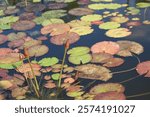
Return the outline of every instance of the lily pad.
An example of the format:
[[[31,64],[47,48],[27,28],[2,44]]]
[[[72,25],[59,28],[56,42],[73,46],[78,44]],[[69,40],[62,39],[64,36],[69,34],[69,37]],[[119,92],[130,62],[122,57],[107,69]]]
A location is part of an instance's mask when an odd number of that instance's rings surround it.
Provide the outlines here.
[[[96,100],[125,100],[126,98],[126,96],[122,93],[117,92],[113,91],[109,91],[111,92],[100,93],[96,95],[93,99]]]
[[[114,91],[119,93],[123,93],[125,91],[125,87],[122,85],[118,83],[102,83],[104,84],[99,84],[90,89],[90,92],[88,93],[92,94],[97,95],[95,94],[110,92],[110,91]]]
[[[79,73],[79,77],[82,78],[89,79],[93,79],[97,80],[108,81],[111,77],[112,79],[112,75],[110,70],[102,66],[98,65],[90,64],[86,64],[88,65],[82,65],[75,67],[75,71],[76,69]]]
[[[80,39],[80,37],[77,33],[71,32],[67,33],[61,34],[60,35],[54,36],[50,39],[50,42],[57,45],[62,45],[66,44],[67,40],[69,40],[69,43],[72,44],[76,42]]]
[[[22,39],[18,39],[20,40],[15,40],[8,43],[8,47],[11,48],[18,48],[22,46],[24,46],[22,45],[26,42]]]
[[[72,97],[77,97],[82,95],[83,94],[85,93],[81,91],[75,91],[73,92],[67,92],[67,96]]]
[[[80,16],[92,14],[94,11],[90,9],[86,8],[76,8],[69,10],[69,12],[68,13],[75,16]]]
[[[4,10],[4,13],[7,15],[15,14],[19,12],[19,9],[15,8],[6,8],[8,9]]]
[[[70,26],[67,24],[52,24],[47,26],[46,26],[41,29],[41,33],[44,34],[49,34],[49,32],[51,36],[59,35],[67,32],[70,31]]]
[[[56,9],[60,9],[64,8],[68,6],[66,3],[49,3],[48,5],[48,9],[54,9],[52,10]]]
[[[31,21],[26,20],[22,20],[21,22],[21,20],[17,22],[12,25],[12,27],[14,30],[21,31],[29,30],[35,27],[35,23]]]
[[[81,20],[89,22],[101,20],[102,18],[102,16],[98,14],[93,14],[91,15],[82,16],[81,19]]]
[[[6,36],[8,36],[8,41],[20,40],[24,39],[27,35],[25,32],[19,32],[17,33],[10,33]]]
[[[0,44],[1,44],[5,43],[8,39],[8,37],[2,34],[0,34]]]
[[[35,14],[34,13],[30,13],[26,12],[22,14],[19,16],[20,21],[21,20],[32,20],[36,18]]]
[[[115,42],[109,41],[102,41],[104,42],[99,42],[93,45],[91,48],[92,53],[107,53],[113,55],[118,53],[120,49],[119,45]]]
[[[81,26],[79,27],[75,27],[70,30],[70,32],[73,32],[79,34],[81,36],[90,34],[95,30],[88,26]]]
[[[86,54],[90,52],[90,49],[87,47],[82,46],[80,47],[76,47],[69,50],[68,50],[67,54],[71,55],[72,56],[78,56]]]
[[[111,21],[119,23],[124,23],[130,20],[128,19],[130,18],[125,17],[121,16],[123,17],[117,16],[116,17],[112,17],[111,20]]]
[[[52,76],[51,76],[53,80],[59,80],[60,74],[58,73],[56,74],[52,74]]]
[[[99,25],[100,30],[101,29],[105,29],[106,30],[111,29],[115,29],[120,27],[121,25],[119,23],[115,22],[106,22]]]
[[[130,56],[132,56],[132,52],[133,53],[138,55],[144,52],[144,50],[143,46],[136,42],[132,41],[118,41],[117,43],[119,44],[120,48],[120,50],[117,54],[117,55],[125,57]]]
[[[38,12],[42,11],[46,8],[45,5],[38,3],[36,4],[30,4],[24,9],[28,12]]]
[[[13,85],[11,81],[7,80],[1,80],[0,83],[0,88],[4,89],[8,89],[12,87]]]
[[[147,61],[140,63],[136,66],[136,70],[138,73],[138,74],[142,75],[146,75],[143,77],[147,77],[150,78],[150,61]]]
[[[36,45],[34,46],[33,46],[29,48],[28,47],[28,52],[30,57],[37,56],[35,57],[46,55],[44,54],[48,53],[49,49],[46,45]]]
[[[116,28],[118,29],[113,29],[109,30],[105,33],[106,35],[106,36],[115,38],[119,38],[126,37],[132,34],[132,33],[129,29],[125,28]]]
[[[52,18],[54,19],[47,19],[42,22],[42,26],[46,26],[52,24],[61,24],[62,23],[63,25],[64,21],[62,19],[58,19],[54,18],[56,19]]]
[[[75,27],[79,27],[86,26],[84,27],[91,26],[91,23],[86,21],[78,20],[73,20],[67,23],[71,26],[70,27],[74,28]]]
[[[139,8],[145,8],[150,7],[150,3],[142,2],[140,2],[135,5]]]
[[[37,63],[40,64],[42,66],[46,67],[54,65],[58,63],[60,61],[55,57],[51,57],[53,58],[44,58]]]

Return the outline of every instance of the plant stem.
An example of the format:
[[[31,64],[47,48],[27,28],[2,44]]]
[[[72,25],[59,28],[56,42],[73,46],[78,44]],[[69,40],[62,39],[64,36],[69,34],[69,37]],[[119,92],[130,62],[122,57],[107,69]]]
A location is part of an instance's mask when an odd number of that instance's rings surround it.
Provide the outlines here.
[[[61,86],[61,78],[62,80],[61,76],[62,78],[63,69],[65,62],[67,51],[69,49],[65,48],[65,50],[62,62],[60,74],[58,84],[59,89]]]
[[[23,0],[25,1],[25,5],[27,8],[27,4],[28,6],[27,0]]]
[[[143,96],[148,95],[150,95],[150,92],[145,92],[147,93],[135,94],[137,95],[126,96],[126,98],[131,98]]]
[[[10,5],[9,4],[8,0],[5,0],[6,5]]]
[[[34,73],[33,66],[32,68],[31,62],[29,57],[27,57],[27,59],[29,63],[33,77],[34,77],[35,85],[38,91],[39,91],[39,87],[37,79]]]

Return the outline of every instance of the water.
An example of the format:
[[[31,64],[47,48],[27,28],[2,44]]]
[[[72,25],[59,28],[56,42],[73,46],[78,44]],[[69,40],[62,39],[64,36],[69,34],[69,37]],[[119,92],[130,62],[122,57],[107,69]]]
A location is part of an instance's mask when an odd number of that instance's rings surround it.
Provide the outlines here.
[[[150,25],[140,25],[142,26],[134,27],[130,30],[134,33],[131,36],[120,39],[121,40],[126,40],[135,41],[139,43],[144,46],[144,53],[143,53],[138,56],[141,61],[145,61],[150,60],[149,49],[150,51],[150,35],[149,37],[150,29]],[[74,44],[71,45],[71,48],[77,46],[86,46],[90,47],[94,44],[101,41],[118,41],[118,39],[116,39],[105,36],[105,30],[101,30],[98,28],[99,27],[94,25],[91,27],[95,30],[94,31],[92,34],[84,36],[81,36],[80,40]],[[126,87],[125,95],[128,96],[134,95],[136,94],[140,94],[146,92],[150,92],[150,80],[149,78],[145,78],[142,76],[135,79],[125,83],[122,84]],[[50,43],[49,40],[47,41],[43,41],[43,44],[47,45],[49,47],[50,51],[49,53],[44,56],[45,57],[54,56],[59,57],[57,58],[62,59],[64,51],[64,47],[62,46],[57,46],[53,44]],[[132,68],[136,66],[138,62],[136,58],[134,57],[127,57],[129,58],[125,58],[125,63],[123,66],[111,69],[113,72],[125,70]],[[107,82],[120,82],[122,81],[138,75],[136,71],[134,71],[136,70],[125,73],[113,75],[113,78]],[[129,5],[130,6],[135,7],[136,3],[143,1],[144,0],[131,0],[127,1],[123,0],[115,0],[115,2],[120,3],[128,3]],[[148,7],[145,17],[144,15],[143,17],[144,9],[141,10],[141,15],[136,16],[134,17],[138,17],[142,20],[140,21],[146,20],[150,20],[150,11]],[[131,98],[128,99],[143,100],[148,100],[150,99],[150,95],[146,95],[144,96],[143,96]],[[66,22],[74,19],[78,19],[81,17],[76,17],[69,15],[65,17],[64,18]],[[69,4],[67,10],[80,6],[76,2]],[[83,82],[80,83],[84,86],[88,85],[86,84],[93,81],[91,80],[87,80],[79,79]],[[35,28],[26,32],[29,34],[31,31],[40,30],[41,26],[36,26]],[[87,89],[87,91],[93,86],[100,83],[104,83],[101,81],[96,81],[92,86]],[[114,12],[118,11],[123,14],[123,10],[127,9],[125,8],[122,9],[116,10],[112,10],[112,12]],[[3,34],[9,34],[10,32],[14,32],[12,30],[8,30],[3,32],[5,33]],[[100,14],[104,11],[97,11],[95,12]],[[0,46],[2,47],[6,47],[7,44],[4,44]],[[42,57],[38,57],[39,60],[44,57],[42,55]],[[65,97],[65,99],[69,99],[71,98]],[[129,16],[130,19],[133,16]],[[50,39],[50,38],[48,35],[47,37]],[[67,60],[66,62],[69,64]],[[83,6],[81,6],[81,7],[85,7]],[[36,38],[36,37],[37,36],[33,37]],[[148,1],[150,0],[146,0]]]

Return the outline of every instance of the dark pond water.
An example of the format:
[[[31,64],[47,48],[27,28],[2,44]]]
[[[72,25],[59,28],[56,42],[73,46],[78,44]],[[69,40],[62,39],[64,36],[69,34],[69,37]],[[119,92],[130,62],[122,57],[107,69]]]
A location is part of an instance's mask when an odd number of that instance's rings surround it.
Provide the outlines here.
[[[134,33],[132,35],[119,39],[111,38],[106,36],[105,34],[106,30],[100,30],[97,25],[92,25],[93,30],[95,31],[91,34],[83,36],[81,36],[79,41],[71,45],[70,49],[71,48],[78,46],[86,46],[90,47],[96,43],[102,41],[110,41],[127,40],[134,41],[140,43],[144,48],[144,52],[138,56],[141,61],[145,61],[150,60],[150,35],[149,37],[150,31],[150,25],[143,25],[135,27],[134,27],[130,30]],[[123,86],[125,86],[125,95],[128,96],[150,92],[150,78],[145,78],[142,76],[133,80],[123,83]],[[49,53],[41,57],[36,58],[39,60],[45,57],[54,56],[58,57],[59,59],[63,59],[64,47],[62,46],[57,46],[53,44],[51,44],[48,39],[48,41],[43,41],[43,44],[47,45],[50,49]],[[111,68],[112,72],[115,72],[130,69],[135,67],[138,63],[136,57],[125,57],[125,62],[122,66],[114,68]],[[130,78],[138,75],[135,69],[131,71],[119,74],[114,74],[112,79],[106,82],[120,82]],[[134,17],[138,17],[142,21],[146,20],[150,20],[150,8],[147,8],[146,12],[145,14],[145,9],[141,9],[141,15],[138,15],[134,16],[130,15],[128,16],[130,19]],[[123,4],[127,3],[130,7],[135,7],[137,2],[147,2],[149,1],[139,0],[114,0],[114,2],[119,3],[123,3]],[[87,5],[78,5],[77,2],[72,2],[74,3],[69,3],[69,6],[65,9],[68,10],[78,7],[84,7]],[[140,100],[149,100],[150,98],[150,94],[148,95],[141,96],[130,98],[127,99],[131,100],[129,99]],[[72,15],[68,15],[62,18],[67,22],[75,19],[79,19],[81,17],[70,16]],[[31,32],[40,31],[40,30],[42,26],[39,26],[39,25],[34,28],[31,30],[25,32],[30,36]],[[89,83],[93,81],[93,80],[84,80],[80,78],[79,80],[81,81],[81,85],[85,86]],[[109,10],[112,12],[119,12],[124,15],[124,10],[128,7],[124,7],[124,8],[113,10]],[[87,91],[92,87],[103,82],[98,80],[88,88]],[[14,32],[14,30],[7,30],[2,33],[4,34],[8,34],[12,32]],[[104,9],[99,11],[95,11],[95,13],[102,14],[103,11],[104,13]],[[7,42],[6,44],[0,45],[1,48],[6,47],[7,47]],[[35,39],[39,36],[41,35],[39,34],[32,36]],[[13,74],[14,72],[13,70],[8,73]],[[67,60],[66,63],[72,66]],[[71,99],[65,96],[64,96],[65,99]],[[35,14],[39,15],[41,13],[39,12]],[[108,21],[107,17],[104,21]],[[127,26],[123,24],[123,27],[127,27]],[[50,39],[52,37],[46,36]]]

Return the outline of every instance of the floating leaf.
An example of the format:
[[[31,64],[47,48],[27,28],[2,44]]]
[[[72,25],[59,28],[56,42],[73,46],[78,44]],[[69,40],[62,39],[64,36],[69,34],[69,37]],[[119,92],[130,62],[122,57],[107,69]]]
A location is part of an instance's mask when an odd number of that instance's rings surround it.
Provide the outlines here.
[[[42,11],[46,8],[45,5],[38,3],[36,4],[32,4],[26,5],[28,6],[24,9],[28,12],[38,12]]]
[[[82,78],[89,79],[93,79],[105,81],[109,80],[112,76],[112,73],[111,75],[110,70],[104,67],[92,64],[88,64],[86,65],[82,65],[75,67],[75,71],[76,69],[79,73],[79,77]]]
[[[14,89],[13,89],[11,93],[12,97],[17,98],[19,98],[21,96],[25,96],[26,93],[28,88],[26,87],[22,88],[18,87]]]
[[[112,58],[114,57],[110,54],[104,53],[96,53],[92,54],[92,61],[90,62],[95,63],[100,63],[104,60],[111,58]]]
[[[116,28],[118,29],[113,29],[109,30],[105,33],[108,37],[119,38],[126,37],[130,35],[131,35],[132,31],[131,33],[130,30],[126,28]]]
[[[17,33],[9,33],[7,36],[9,41],[19,40],[22,39],[23,39],[28,35],[24,32],[19,32]]]
[[[51,57],[53,58],[44,58],[37,63],[40,64],[40,65],[45,67],[54,65],[58,63],[60,61],[55,57]]]
[[[52,10],[56,9],[60,9],[64,8],[68,6],[66,3],[49,3],[48,5],[48,9],[54,9]]]
[[[84,92],[75,91],[73,92],[67,92],[67,96],[72,97],[76,97],[81,96]]]
[[[88,26],[81,26],[79,27],[75,27],[70,30],[70,32],[73,32],[79,34],[81,36],[90,34],[95,30]]]
[[[145,8],[150,7],[150,3],[142,2],[140,2],[135,5],[139,8]]]
[[[52,18],[54,19],[47,19],[42,22],[42,26],[46,26],[52,24],[61,24],[62,23],[63,25],[64,21],[62,19],[58,19],[54,18],[56,19]]]
[[[111,20],[111,21],[119,23],[124,23],[130,20],[128,19],[130,18],[125,17],[121,16],[123,17],[117,16],[116,17],[112,17]]]
[[[90,49],[88,47],[80,46],[81,47],[76,47],[69,50],[68,50],[67,54],[70,54],[72,56],[78,56],[86,54],[90,52]]]
[[[5,14],[8,15],[15,14],[19,12],[19,9],[15,8],[11,7],[13,8],[8,8],[5,10],[4,11]]]
[[[64,83],[70,83],[71,84],[75,82],[75,79],[73,78],[66,78],[64,81]]]
[[[0,88],[4,89],[8,89],[12,87],[13,85],[11,81],[7,80],[1,80],[0,83]]]
[[[24,46],[22,45],[26,42],[22,39],[18,39],[20,40],[15,40],[8,43],[8,47],[11,48],[17,48],[21,46]]]
[[[21,20],[32,20],[36,18],[35,14],[34,13],[30,13],[26,12],[22,14],[19,16],[20,21]]]
[[[31,21],[26,20],[22,20],[21,22],[21,20],[17,22],[12,25],[12,27],[14,30],[21,31],[29,30],[35,27],[35,23]]]
[[[127,23],[127,26],[139,26],[143,24],[138,21],[131,21]]]
[[[128,56],[132,56],[132,53],[139,55],[139,54],[143,53],[144,49],[143,46],[136,42],[132,41],[119,41],[116,43],[118,43],[120,47],[120,51],[117,53],[117,55],[127,57]]]
[[[121,26],[120,25],[120,24],[116,22],[106,22],[99,25],[100,30],[101,29],[105,29],[106,30],[111,29],[115,29]]]
[[[91,48],[92,53],[107,53],[113,55],[119,52],[120,48],[118,44],[114,42],[110,41],[102,41],[104,42],[99,42],[93,45]]]
[[[69,12],[68,13],[75,16],[80,16],[92,14],[94,11],[90,9],[86,8],[76,8],[69,10]]]
[[[84,27],[91,26],[91,23],[86,21],[78,20],[73,20],[67,23],[71,26],[70,27],[74,28],[75,27],[79,27],[86,26]]]
[[[49,32],[51,36],[59,35],[67,32],[70,30],[70,26],[67,24],[52,24],[47,26],[46,26],[41,29],[41,33],[44,34],[48,34]]]
[[[50,39],[50,42],[57,45],[62,45],[66,44],[67,40],[69,40],[69,43],[72,44],[76,42],[80,39],[80,37],[77,33],[71,32],[67,33],[69,32],[61,34],[60,35],[54,36]]]
[[[51,76],[53,80],[59,80],[60,74],[58,73],[56,74],[52,74],[52,76]]]
[[[49,89],[55,88],[56,86],[56,84],[52,82],[49,82],[49,81],[43,86]]]
[[[104,84],[99,84],[95,86],[92,88],[91,87],[90,94],[94,94],[95,96],[95,94],[104,93],[108,92],[113,91],[120,93],[123,93],[125,90],[124,86],[118,83],[102,83]]]
[[[93,15],[89,15],[83,16],[82,15],[81,20],[90,22],[95,21],[101,20],[102,18],[102,16],[98,14],[91,14]]]
[[[104,65],[102,66],[109,67],[116,67],[122,65],[124,62],[124,60],[120,58],[110,58],[105,60],[104,59],[101,63]]]
[[[29,56],[34,57],[32,56],[37,56],[35,57],[46,55],[44,54],[48,53],[49,49],[46,45],[37,45],[33,46],[29,48],[28,47]]]
[[[111,92],[100,93],[96,95],[93,99],[96,100],[125,100],[126,98],[126,96],[122,93],[117,92],[113,91],[109,91]]]
[[[136,68],[136,72],[137,70],[138,74],[142,75],[146,75],[143,77],[148,77],[149,79],[150,75],[150,61],[144,61],[146,62],[139,63]]]
[[[0,44],[1,44],[5,43],[8,39],[8,37],[2,34],[0,34]]]

